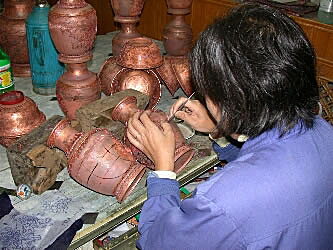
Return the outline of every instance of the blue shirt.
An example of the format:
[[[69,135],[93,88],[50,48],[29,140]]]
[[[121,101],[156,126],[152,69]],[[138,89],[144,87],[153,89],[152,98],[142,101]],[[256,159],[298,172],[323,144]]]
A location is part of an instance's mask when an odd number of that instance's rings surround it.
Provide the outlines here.
[[[205,182],[198,185],[191,198],[180,201],[178,181],[174,180],[157,178],[147,178],[148,198],[142,209],[139,225],[140,238],[137,242],[139,249],[187,249],[191,250],[200,249],[283,249],[322,250],[333,249],[333,127],[318,116],[313,128],[303,131],[301,126],[297,125],[291,132],[280,138],[277,130],[273,129],[245,142],[235,159],[229,163]]]

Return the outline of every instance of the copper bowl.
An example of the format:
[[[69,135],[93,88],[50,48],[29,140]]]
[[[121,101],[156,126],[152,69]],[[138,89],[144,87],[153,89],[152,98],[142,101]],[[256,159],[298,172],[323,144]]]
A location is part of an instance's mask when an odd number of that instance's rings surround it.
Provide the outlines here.
[[[154,71],[150,70],[140,70],[126,69],[119,74],[114,80],[112,84],[116,93],[126,89],[133,89],[141,92],[149,96],[150,99],[146,109],[153,109],[158,103],[161,97],[161,84],[157,75]]]
[[[187,56],[177,56],[171,57],[170,55],[171,60],[171,64],[176,77],[181,87],[187,96],[190,96],[193,92],[193,88],[191,83],[190,70],[189,60]]]
[[[122,72],[124,68],[117,64],[116,61],[117,57],[110,57],[104,62],[99,71],[97,77],[98,75],[98,80],[100,84],[102,92],[106,95],[110,95],[115,92],[114,85],[113,83],[117,75]]]
[[[152,40],[148,38],[144,37],[135,38],[130,40],[124,44],[119,55],[117,59],[117,64],[124,67],[134,69],[150,69],[158,67],[162,65],[163,61],[161,54],[160,49],[156,43]]]
[[[0,142],[3,146],[7,147],[13,142],[20,137],[26,134],[46,120],[45,116],[38,108],[34,101],[28,97],[24,96],[23,92],[19,91],[11,91],[0,95]]]
[[[172,66],[171,58],[173,58],[170,56],[164,56],[164,61],[162,65],[160,67],[156,68],[156,70],[163,81],[167,87],[171,95],[174,96],[175,92],[177,91],[179,87],[179,83],[176,76]]]

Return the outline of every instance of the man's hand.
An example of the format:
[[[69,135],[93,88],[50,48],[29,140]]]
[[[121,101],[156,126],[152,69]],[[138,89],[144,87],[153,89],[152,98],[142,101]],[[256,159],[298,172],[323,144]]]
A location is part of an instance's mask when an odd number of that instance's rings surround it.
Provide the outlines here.
[[[129,140],[132,144],[143,152],[153,161],[155,166],[155,170],[175,171],[174,170],[175,138],[172,128],[169,123],[161,123],[162,130],[153,123],[149,117],[149,113],[152,111],[146,111],[142,113],[138,112],[129,119],[128,123],[127,136]]]
[[[169,117],[171,117],[175,112],[175,117],[176,117],[183,120],[190,125],[194,129],[200,132],[210,133],[211,132],[215,130],[216,126],[212,120],[211,119],[206,108],[197,100],[190,100],[188,101],[183,109],[178,111],[177,110],[182,103],[187,99],[183,97],[182,97],[176,101],[172,106],[170,109],[169,113]]]

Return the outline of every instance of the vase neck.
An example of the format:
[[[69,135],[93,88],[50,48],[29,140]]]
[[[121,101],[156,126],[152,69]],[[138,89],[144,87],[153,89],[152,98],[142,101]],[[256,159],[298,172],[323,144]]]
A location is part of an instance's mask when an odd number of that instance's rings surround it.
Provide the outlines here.
[[[77,76],[84,75],[82,74],[88,73],[88,69],[87,64],[86,62],[82,63],[77,63],[67,64],[67,72],[69,72],[69,73],[74,75]]]
[[[58,123],[56,127],[49,136],[48,145],[52,147],[56,147],[60,149],[65,152],[67,156],[70,154],[71,150],[73,147],[78,138],[83,134],[79,132],[72,127],[70,122],[67,118]]]

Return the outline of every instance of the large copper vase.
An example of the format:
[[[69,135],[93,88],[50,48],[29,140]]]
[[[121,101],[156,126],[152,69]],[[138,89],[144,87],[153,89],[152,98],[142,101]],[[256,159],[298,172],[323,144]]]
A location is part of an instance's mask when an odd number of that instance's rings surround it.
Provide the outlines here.
[[[70,119],[76,119],[75,113],[78,108],[90,102],[100,99],[101,95],[100,87],[98,83],[96,74],[88,70],[86,62],[92,59],[92,49],[96,38],[97,26],[97,18],[95,9],[83,0],[60,0],[50,9],[49,16],[49,28],[52,39],[59,53],[59,60],[67,65],[67,71],[58,80],[56,86],[56,93],[60,107],[65,114]]]
[[[46,120],[45,114],[41,112],[34,101],[28,97],[24,96],[24,94],[20,91],[10,91],[0,95],[0,144],[6,147],[8,146],[20,137],[28,133],[33,129],[37,127]]]
[[[192,158],[194,154],[194,150],[190,146],[186,144],[186,141],[177,125],[174,122],[170,121],[175,137],[176,142],[175,161],[175,172],[177,173],[183,169]],[[136,106],[136,97],[130,96],[123,99],[114,109],[112,113],[112,120],[119,121],[126,125],[130,117],[137,112],[143,112]],[[124,140],[126,145],[129,145],[136,160],[141,163],[154,170],[154,165],[152,161],[141,151],[130,143],[125,132],[125,136]],[[150,118],[157,126],[161,127],[161,123],[167,121],[167,117],[165,113],[159,110],[151,110]]]
[[[145,173],[145,167],[137,162],[135,160],[129,148],[122,143],[111,134],[108,130],[97,128],[85,133],[78,132],[71,125],[70,120],[64,119],[58,123],[49,136],[47,143],[48,147],[57,147],[65,152],[68,160],[68,170],[73,179],[82,185],[90,189],[102,194],[115,196],[119,202],[122,202],[132,191]]]
[[[129,40],[134,38],[141,37],[141,34],[137,33],[136,26],[140,19],[140,15],[144,5],[145,0],[110,0],[113,9],[115,14],[114,21],[121,23],[121,29],[119,33],[112,39],[112,50],[113,56],[119,56],[122,46]]]
[[[9,55],[11,62],[14,77],[27,77],[31,76],[28,49],[27,43],[26,32],[25,20],[29,15],[33,8],[34,4],[34,0],[4,0],[4,8],[2,13],[0,16],[0,47]]]
[[[164,47],[166,51],[169,56],[186,56],[189,52],[191,48],[192,44],[192,30],[190,26],[185,22],[185,15],[189,14],[192,3],[193,0],[167,0],[168,12],[170,14],[172,14],[173,18],[171,22],[166,25],[163,30],[163,41]]]

